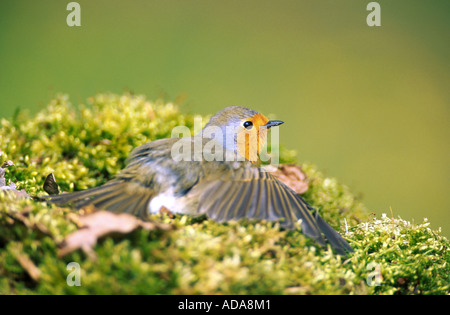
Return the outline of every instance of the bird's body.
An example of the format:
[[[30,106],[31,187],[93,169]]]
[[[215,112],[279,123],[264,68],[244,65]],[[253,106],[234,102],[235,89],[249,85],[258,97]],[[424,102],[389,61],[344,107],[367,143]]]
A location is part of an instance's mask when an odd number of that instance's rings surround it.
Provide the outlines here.
[[[133,150],[124,169],[111,180],[102,186],[81,192],[51,196],[50,200],[58,204],[71,204],[77,208],[92,205],[99,209],[103,209],[115,212],[128,212],[143,218],[164,208],[174,213],[198,216],[203,215],[220,222],[245,218],[274,221],[280,220],[280,224],[286,228],[295,228],[299,222],[304,233],[320,244],[324,244],[321,231],[340,254],[352,250],[345,240],[316,214],[311,213],[312,208],[296,193],[269,173],[254,163],[265,142],[268,128],[283,123],[279,121],[269,121],[265,116],[247,108],[234,106],[224,109],[213,116],[201,134],[193,137],[163,139],[147,143]],[[173,155],[180,151],[173,149],[178,146],[184,149],[182,158]],[[206,131],[212,128],[212,134]]]

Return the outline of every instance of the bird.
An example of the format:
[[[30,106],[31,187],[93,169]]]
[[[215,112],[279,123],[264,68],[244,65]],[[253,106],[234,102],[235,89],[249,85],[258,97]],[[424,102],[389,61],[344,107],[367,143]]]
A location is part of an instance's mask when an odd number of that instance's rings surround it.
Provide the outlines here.
[[[346,240],[321,217],[318,212],[298,194],[263,168],[258,162],[258,156],[265,145],[269,129],[284,123],[279,120],[270,120],[264,115],[249,108],[238,106],[229,106],[214,114],[199,134],[191,137],[169,138],[152,141],[135,148],[127,159],[126,166],[112,179],[101,186],[82,191],[47,196],[46,200],[61,206],[71,206],[78,209],[88,206],[118,213],[129,213],[143,219],[164,210],[177,214],[195,216],[204,216],[218,222],[238,221],[245,218],[252,220],[278,221],[282,229],[294,229],[301,228],[302,233],[322,246],[326,245],[323,235],[339,255],[346,255],[354,251]]]

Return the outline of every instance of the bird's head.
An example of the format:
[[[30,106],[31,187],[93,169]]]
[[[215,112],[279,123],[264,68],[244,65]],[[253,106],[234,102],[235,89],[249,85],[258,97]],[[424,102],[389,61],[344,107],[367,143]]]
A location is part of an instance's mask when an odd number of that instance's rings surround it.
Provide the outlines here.
[[[253,162],[257,161],[259,155],[266,142],[268,129],[283,124],[283,122],[278,120],[269,120],[266,116],[248,108],[237,106],[230,106],[216,113],[209,121],[204,130],[210,127],[220,127],[223,136],[222,139],[217,138],[226,149],[238,153],[246,159]]]

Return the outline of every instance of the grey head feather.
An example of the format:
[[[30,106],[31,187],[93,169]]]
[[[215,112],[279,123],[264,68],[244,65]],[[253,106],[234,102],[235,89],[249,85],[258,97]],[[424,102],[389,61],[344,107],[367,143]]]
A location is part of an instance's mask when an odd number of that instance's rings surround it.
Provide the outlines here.
[[[249,118],[259,113],[249,108],[238,106],[229,106],[216,113],[210,120],[205,127],[212,126],[221,126],[225,125],[230,126],[238,126],[241,121],[246,118]]]
[[[248,108],[240,106],[229,106],[218,112],[213,116],[202,131],[203,132],[197,136],[210,137],[221,143],[227,150],[235,151],[237,144],[237,135],[236,128],[241,125],[242,120],[246,119],[258,114],[258,112]],[[221,133],[222,137],[219,137],[215,131],[215,129]]]

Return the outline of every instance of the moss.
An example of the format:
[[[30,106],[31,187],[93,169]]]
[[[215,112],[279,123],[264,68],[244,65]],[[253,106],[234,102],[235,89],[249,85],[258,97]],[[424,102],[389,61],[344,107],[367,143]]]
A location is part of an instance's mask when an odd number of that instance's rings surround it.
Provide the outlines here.
[[[106,238],[95,247],[97,259],[93,261],[80,251],[58,259],[58,246],[65,236],[77,229],[74,211],[18,197],[11,193],[0,193],[0,294],[79,294],[102,293],[151,294],[155,293],[176,294],[444,294],[450,293],[449,241],[438,232],[430,230],[427,221],[417,224],[383,215],[379,218],[374,217],[350,190],[335,179],[327,177],[312,164],[301,164],[308,177],[310,186],[303,197],[319,210],[322,216],[354,246],[356,252],[349,257],[336,256],[330,248],[320,248],[300,232],[281,230],[277,224],[264,222],[242,221],[237,223],[219,224],[210,220],[180,216],[173,219],[166,217],[153,219],[168,222],[176,227],[173,231],[162,233],[140,230],[121,238]],[[158,102],[148,102],[144,96],[100,94],[88,100],[88,105],[71,106],[67,96],[59,95],[43,110],[32,118],[22,112],[17,114],[13,120],[2,119],[0,131],[0,165],[9,159],[15,164],[5,169],[6,184],[15,183],[18,189],[24,189],[31,195],[46,195],[42,188],[46,175],[53,172],[62,190],[69,191],[84,189],[102,184],[123,168],[127,157],[132,148],[154,139],[170,137],[172,128],[177,125],[186,125],[192,129],[195,116],[181,113],[175,105]],[[66,265],[70,262],[78,262],[81,267],[81,286],[69,286],[66,281],[69,272]],[[291,162],[296,159],[293,152],[282,147],[280,161]],[[37,280],[30,276],[30,268],[22,261],[30,261],[39,271]]]

